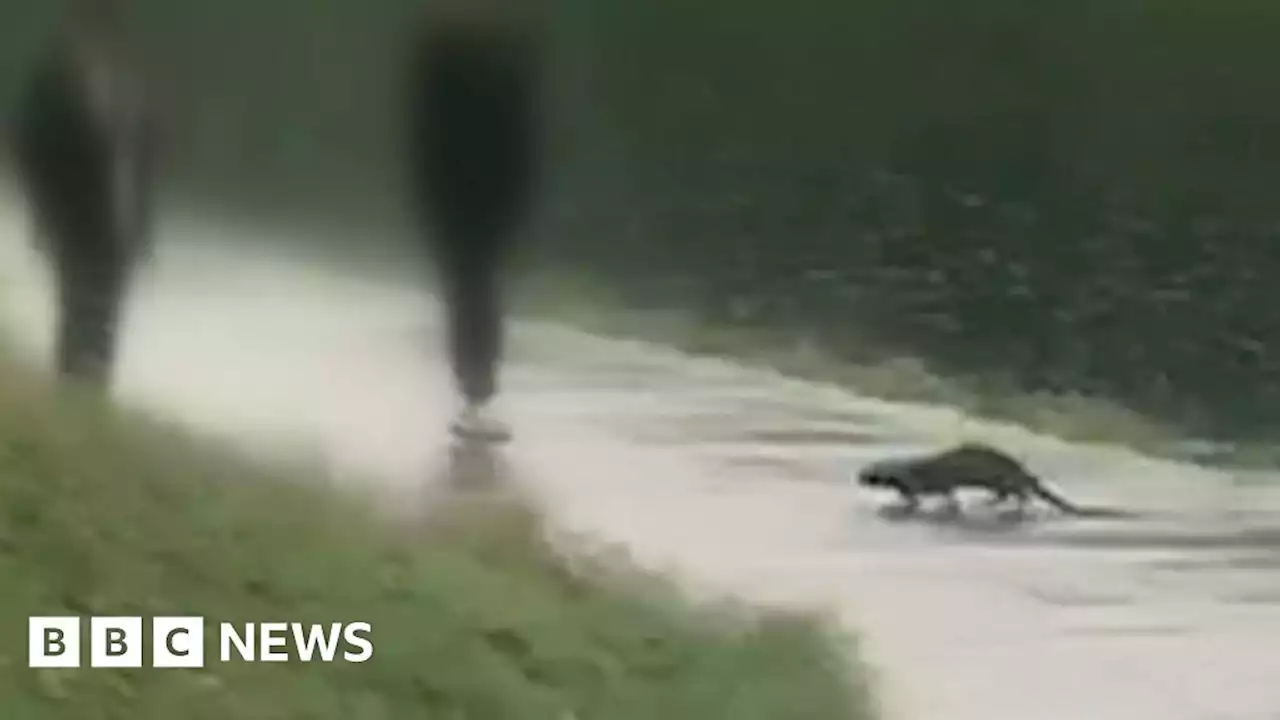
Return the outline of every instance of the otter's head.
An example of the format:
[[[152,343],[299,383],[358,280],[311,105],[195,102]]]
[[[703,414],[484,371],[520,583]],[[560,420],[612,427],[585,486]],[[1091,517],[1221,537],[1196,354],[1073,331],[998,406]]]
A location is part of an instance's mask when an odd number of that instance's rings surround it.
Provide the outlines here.
[[[893,487],[900,483],[905,469],[901,461],[882,461],[867,465],[859,471],[857,480],[860,486],[872,488],[886,488]]]

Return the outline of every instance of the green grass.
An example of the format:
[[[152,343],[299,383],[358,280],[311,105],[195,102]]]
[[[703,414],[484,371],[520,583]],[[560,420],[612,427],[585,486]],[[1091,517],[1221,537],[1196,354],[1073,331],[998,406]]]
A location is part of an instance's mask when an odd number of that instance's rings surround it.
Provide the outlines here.
[[[447,500],[428,520],[383,515],[371,496],[357,495],[317,469],[269,467],[147,417],[109,407],[69,390],[55,391],[29,371],[5,362],[0,390],[0,631],[9,641],[0,652],[0,706],[12,720],[103,718],[217,720],[438,718],[582,720],[851,719],[872,717],[870,701],[848,652],[852,646],[821,620],[693,601],[669,583],[603,556],[553,549],[538,515],[508,493]],[[368,621],[373,625],[374,657],[364,664],[220,663],[211,647],[203,670],[34,670],[26,667],[26,617],[56,615],[201,615],[213,621]]]

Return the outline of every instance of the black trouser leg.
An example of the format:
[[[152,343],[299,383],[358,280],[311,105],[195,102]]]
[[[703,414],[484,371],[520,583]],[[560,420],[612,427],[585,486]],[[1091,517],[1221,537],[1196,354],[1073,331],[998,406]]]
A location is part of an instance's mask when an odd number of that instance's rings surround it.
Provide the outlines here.
[[[467,401],[481,405],[497,393],[497,376],[503,348],[503,311],[500,293],[500,256],[495,252],[446,253],[441,264],[445,291],[450,359],[458,387]]]
[[[118,340],[117,335],[126,286],[126,268],[112,263],[81,264],[73,260],[61,260],[57,265],[58,321],[56,344],[57,371],[64,377],[85,381],[104,388],[110,385],[114,370]]]

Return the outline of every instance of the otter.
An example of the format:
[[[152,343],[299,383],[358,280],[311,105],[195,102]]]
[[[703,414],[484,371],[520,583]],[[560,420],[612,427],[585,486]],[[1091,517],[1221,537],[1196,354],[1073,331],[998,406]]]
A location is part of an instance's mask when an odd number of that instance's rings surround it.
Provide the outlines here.
[[[921,496],[942,495],[955,505],[954,491],[965,487],[982,488],[994,494],[988,504],[997,505],[1013,497],[1017,499],[1019,512],[1024,511],[1031,496],[1038,497],[1064,513],[1077,517],[1100,518],[1136,518],[1139,514],[1124,510],[1076,505],[1051,490],[1021,463],[1004,452],[985,444],[969,442],[927,455],[888,459],[867,465],[858,474],[858,484],[863,487],[894,490],[903,498],[907,512],[918,510]]]

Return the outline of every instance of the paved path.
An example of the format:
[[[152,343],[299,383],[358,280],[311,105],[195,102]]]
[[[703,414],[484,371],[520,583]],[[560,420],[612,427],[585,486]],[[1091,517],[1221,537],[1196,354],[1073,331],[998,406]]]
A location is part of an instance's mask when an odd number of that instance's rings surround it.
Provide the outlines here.
[[[863,654],[880,670],[889,717],[907,720],[1255,720],[1280,718],[1280,494],[1194,468],[1152,461],[1122,451],[1059,443],[1012,427],[977,423],[944,408],[890,404],[721,362],[691,359],[656,346],[607,340],[550,325],[522,324],[513,332],[513,360],[505,379],[507,410],[520,433],[502,459],[516,481],[534,490],[564,525],[627,544],[639,559],[680,572],[703,586],[766,601],[809,604],[835,612],[864,636]],[[219,250],[216,242],[245,229],[170,222],[167,245],[135,294],[123,358],[121,391],[128,399],[261,446],[309,448],[415,502],[428,503],[448,462],[444,424],[452,408],[431,298],[410,284],[368,281],[284,259]],[[846,481],[863,459],[949,442],[962,432],[1013,447],[1074,498],[1162,510],[1164,520],[1136,523],[1050,519],[1013,527],[986,520],[890,522],[874,513],[875,502]],[[51,318],[45,274],[23,241],[17,213],[0,208],[0,302],[23,348],[46,353]]]

